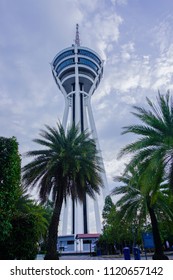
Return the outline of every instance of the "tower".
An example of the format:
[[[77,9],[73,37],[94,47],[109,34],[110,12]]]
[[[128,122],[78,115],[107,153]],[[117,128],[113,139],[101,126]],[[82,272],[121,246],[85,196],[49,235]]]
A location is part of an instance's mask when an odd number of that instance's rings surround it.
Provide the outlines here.
[[[96,129],[91,106],[91,98],[99,84],[103,74],[103,62],[98,54],[92,50],[85,47],[80,46],[80,42],[78,24],[76,26],[76,33],[75,42],[72,46],[61,51],[55,56],[51,64],[53,76],[58,87],[64,96],[65,102],[65,108],[62,123],[65,130],[68,125],[73,123],[73,122],[79,126],[81,131],[88,129],[91,133],[92,137],[96,140],[96,144],[101,158],[101,154]],[[68,225],[70,229],[70,233],[74,234],[81,233],[91,233],[90,221],[91,221],[89,207],[90,200],[87,196],[83,204],[75,203],[69,200],[66,207],[64,207],[62,234],[65,235],[68,231]],[[100,209],[99,203],[101,199],[97,197],[97,199],[93,201],[93,211],[95,214],[95,220],[96,230],[99,234],[101,232]],[[104,186],[102,193],[102,200],[103,202],[108,190],[105,170],[102,175]],[[68,219],[70,215],[70,222]],[[103,160],[101,164],[103,165]]]

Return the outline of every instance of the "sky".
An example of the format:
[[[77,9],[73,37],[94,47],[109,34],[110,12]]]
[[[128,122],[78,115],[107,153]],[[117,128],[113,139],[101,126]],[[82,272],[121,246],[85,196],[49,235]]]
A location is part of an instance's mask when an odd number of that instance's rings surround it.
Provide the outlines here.
[[[79,24],[79,28],[81,45],[92,49],[98,53],[104,61],[104,73],[102,81],[92,98],[92,107],[110,191],[115,185],[113,177],[123,174],[124,166],[128,159],[128,155],[118,160],[117,156],[121,148],[135,139],[133,135],[121,135],[122,127],[138,122],[131,113],[134,105],[147,107],[146,96],[155,102],[158,90],[164,94],[169,90],[173,93],[173,0],[167,0],[36,0],[0,0],[0,136],[7,137],[15,136],[19,144],[19,150],[22,157],[22,166],[28,161],[23,155],[28,151],[39,147],[31,141],[39,135],[39,130],[44,128],[44,124],[55,126],[57,121],[62,119],[64,108],[64,97],[58,89],[52,76],[50,63],[58,52],[74,43],[76,22]]]

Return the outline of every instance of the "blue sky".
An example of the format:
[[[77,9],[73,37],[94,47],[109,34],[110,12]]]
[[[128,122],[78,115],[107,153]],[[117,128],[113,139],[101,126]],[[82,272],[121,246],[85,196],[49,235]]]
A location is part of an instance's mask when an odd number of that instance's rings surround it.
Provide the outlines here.
[[[81,44],[98,52],[105,61],[104,70],[104,76],[99,87],[93,96],[92,107],[110,188],[114,187],[113,178],[123,172],[124,164],[128,160],[128,156],[117,161],[117,155],[121,148],[133,139],[131,135],[121,136],[122,127],[135,122],[134,117],[130,114],[133,105],[146,106],[145,96],[155,100],[158,90],[164,93],[169,89],[172,93],[173,86],[173,0],[54,0],[0,0],[0,135],[6,137],[16,136],[19,143],[19,149],[22,156],[26,151],[38,147],[32,143],[32,139],[38,136],[39,130],[46,124],[54,126],[57,120],[62,120],[64,105],[63,96],[59,91],[52,77],[50,63],[55,55],[64,48],[71,46],[74,41],[76,23],[79,23]],[[22,164],[27,161],[23,157]]]

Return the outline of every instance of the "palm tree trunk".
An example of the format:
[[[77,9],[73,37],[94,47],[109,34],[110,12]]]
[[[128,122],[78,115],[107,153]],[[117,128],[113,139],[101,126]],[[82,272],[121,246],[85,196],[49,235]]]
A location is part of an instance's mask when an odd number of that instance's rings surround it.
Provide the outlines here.
[[[171,155],[171,161],[169,175],[169,181],[170,191],[173,195],[173,155]]]
[[[63,195],[61,194],[57,194],[55,205],[51,220],[49,227],[48,236],[47,247],[47,251],[44,259],[47,260],[58,260],[59,258],[59,256],[57,250],[57,244],[58,228],[59,224],[60,216],[63,200]]]
[[[168,257],[164,255],[161,239],[158,225],[157,219],[153,208],[148,205],[148,209],[151,221],[153,237],[155,246],[155,251],[153,257],[153,259],[158,260],[163,260],[168,259]]]

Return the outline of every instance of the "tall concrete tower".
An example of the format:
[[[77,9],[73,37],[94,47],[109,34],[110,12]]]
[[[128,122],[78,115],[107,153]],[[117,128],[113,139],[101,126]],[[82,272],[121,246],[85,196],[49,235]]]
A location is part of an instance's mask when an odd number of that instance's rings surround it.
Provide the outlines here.
[[[91,106],[91,98],[99,84],[103,74],[103,62],[99,55],[92,50],[85,47],[80,46],[79,32],[77,23],[76,28],[75,44],[70,47],[63,50],[56,55],[51,64],[53,76],[58,87],[64,96],[65,102],[65,108],[62,123],[65,129],[73,122],[79,126],[81,131],[88,129],[91,133],[92,136],[96,141],[97,148],[101,155],[96,129]],[[73,202],[69,200],[64,208],[64,213],[62,219],[63,224],[62,227],[62,234],[64,235],[68,233],[72,234],[91,233],[93,230],[90,225],[91,223],[95,223],[95,231],[100,234],[101,230],[101,213],[104,199],[108,192],[107,182],[105,172],[103,172],[102,177],[104,184],[102,195],[98,196],[96,200],[93,201],[93,211],[91,205],[91,200],[87,196],[82,206],[80,203]],[[102,200],[102,206],[99,205]]]

